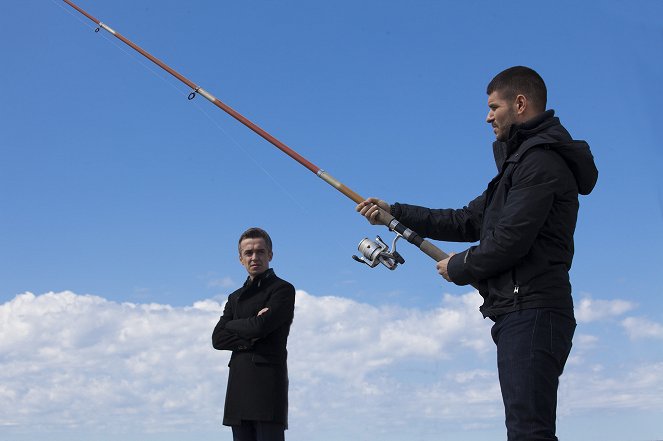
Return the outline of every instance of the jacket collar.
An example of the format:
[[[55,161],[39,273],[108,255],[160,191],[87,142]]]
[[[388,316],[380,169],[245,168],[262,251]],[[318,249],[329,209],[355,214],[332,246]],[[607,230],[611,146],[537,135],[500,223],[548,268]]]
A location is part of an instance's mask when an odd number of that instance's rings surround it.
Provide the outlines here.
[[[243,286],[245,288],[251,287],[255,286],[259,288],[263,282],[263,281],[268,279],[275,275],[274,271],[271,267],[264,272],[255,277],[252,281],[248,276]]]
[[[515,124],[511,126],[508,140],[503,142],[498,140],[493,143],[493,151],[496,164],[499,171],[502,171],[506,162],[517,162],[524,152],[530,148],[536,145],[552,143],[562,141],[571,140],[571,137],[561,124],[558,118],[554,116],[554,110],[550,109],[521,124]]]
[[[510,127],[509,137],[506,142],[509,148],[509,154],[522,143],[522,141],[554,125],[559,124],[559,119],[554,117],[554,110],[550,109],[520,124],[515,124]]]

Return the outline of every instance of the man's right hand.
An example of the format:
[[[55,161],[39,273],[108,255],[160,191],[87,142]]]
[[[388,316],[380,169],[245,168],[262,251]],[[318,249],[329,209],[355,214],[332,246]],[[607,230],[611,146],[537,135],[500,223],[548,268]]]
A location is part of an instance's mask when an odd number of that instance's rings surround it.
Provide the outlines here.
[[[369,223],[373,225],[387,225],[386,220],[380,214],[380,208],[389,214],[391,207],[386,201],[376,198],[371,197],[360,203],[356,207],[356,211],[368,219]]]

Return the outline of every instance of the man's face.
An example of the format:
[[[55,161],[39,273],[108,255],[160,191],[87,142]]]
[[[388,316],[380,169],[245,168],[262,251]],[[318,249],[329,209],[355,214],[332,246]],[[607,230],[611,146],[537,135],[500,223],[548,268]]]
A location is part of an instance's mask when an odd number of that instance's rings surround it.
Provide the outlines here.
[[[272,252],[268,250],[264,238],[246,238],[241,241],[240,246],[240,253],[239,260],[246,269],[251,279],[252,279],[269,269],[269,263],[273,256]]]
[[[499,91],[493,91],[488,98],[488,102],[489,112],[486,119],[486,122],[492,125],[497,141],[506,141],[508,138],[510,127],[517,121],[517,114],[515,102],[512,102],[504,99]]]

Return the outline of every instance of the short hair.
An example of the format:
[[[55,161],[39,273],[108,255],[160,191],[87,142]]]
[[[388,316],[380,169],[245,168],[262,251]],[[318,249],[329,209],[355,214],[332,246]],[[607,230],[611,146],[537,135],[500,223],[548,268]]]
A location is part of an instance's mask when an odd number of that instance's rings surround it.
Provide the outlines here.
[[[546,110],[547,98],[547,89],[544,81],[538,73],[529,67],[521,66],[515,66],[507,69],[496,75],[487,86],[487,94],[489,95],[496,91],[500,92],[505,99],[510,100],[514,99],[517,95],[521,94],[527,97],[531,102],[535,109],[542,111]]]
[[[269,252],[272,252],[272,241],[268,233],[264,230],[260,228],[256,227],[252,227],[243,232],[239,239],[238,244],[238,250],[241,255],[241,243],[244,239],[255,238],[260,238],[264,239],[266,245]]]

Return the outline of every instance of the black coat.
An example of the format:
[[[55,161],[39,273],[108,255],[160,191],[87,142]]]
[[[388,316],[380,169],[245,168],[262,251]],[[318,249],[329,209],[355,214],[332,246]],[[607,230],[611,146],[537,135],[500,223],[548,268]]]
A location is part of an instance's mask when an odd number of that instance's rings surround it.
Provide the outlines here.
[[[223,314],[213,332],[212,338],[213,348],[220,350],[232,350],[229,366],[229,373],[223,421],[223,425],[238,425],[244,420],[281,423],[287,426],[288,392],[287,353],[286,344],[294,313],[295,288],[291,284],[279,278],[270,269],[252,280],[248,279],[244,286],[229,295]],[[270,309],[258,317],[258,312],[265,307]]]
[[[483,315],[492,317],[519,309],[539,307],[572,308],[571,287],[568,274],[574,253],[573,237],[579,205],[578,194],[589,194],[595,185],[598,175],[589,147],[585,141],[574,141],[554,115],[554,111],[550,110],[524,124],[512,127],[508,142],[495,142],[493,146],[498,173],[491,181],[483,194],[461,209],[431,209],[403,204],[394,204],[392,212],[401,222],[424,237],[447,241],[468,242],[480,241],[478,245],[454,256],[449,261],[448,270],[451,280],[458,285],[475,284],[484,298]]]

